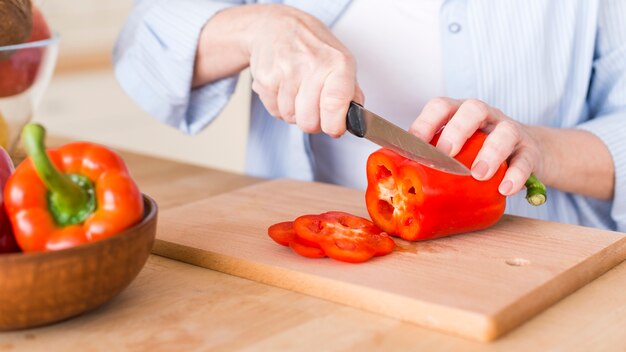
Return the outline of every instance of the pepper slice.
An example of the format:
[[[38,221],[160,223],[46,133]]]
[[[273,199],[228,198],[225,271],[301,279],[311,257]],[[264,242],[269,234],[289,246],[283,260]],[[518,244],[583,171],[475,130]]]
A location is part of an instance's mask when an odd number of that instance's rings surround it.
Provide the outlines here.
[[[294,228],[297,236],[306,241],[318,244],[327,256],[336,260],[354,263],[364,262],[375,256],[381,256],[391,253],[395,247],[395,242],[386,233],[382,231],[369,220],[350,214],[342,212],[328,212],[318,215],[304,215],[297,218],[294,222]]]
[[[311,258],[323,258],[327,256],[321,248],[317,247],[310,246],[306,244],[296,235],[293,240],[289,243],[289,247],[296,253],[304,257]]]
[[[366,192],[366,203],[368,211],[374,223],[386,232],[411,241],[429,239],[487,228],[497,222],[505,210],[505,197],[498,192],[498,187],[503,178],[507,168],[506,163],[501,164],[493,177],[486,181],[479,181],[470,176],[462,176],[445,173],[414,162],[386,149],[380,149],[369,156],[367,163],[368,186]],[[479,131],[469,138],[456,158],[470,168],[487,135]],[[438,136],[431,143],[436,144]]]
[[[293,221],[288,221],[284,222],[278,223],[271,225],[268,229],[268,235],[277,243],[284,246],[289,246],[290,241],[292,241],[295,236],[295,232],[293,229]]]
[[[143,199],[138,187],[131,178],[121,157],[105,147],[95,144],[83,142],[67,144],[58,149],[46,151],[44,145],[45,130],[39,124],[29,124],[23,130],[22,137],[30,157],[20,164],[8,181],[5,190],[6,209],[14,229],[16,240],[23,251],[45,251],[62,249],[112,236],[140,221],[143,215]]]
[[[309,258],[321,258],[326,256],[322,249],[317,246],[306,243],[297,236],[293,225],[293,221],[288,221],[275,224],[268,228],[268,235],[276,242],[284,246],[289,246],[293,251],[302,256]]]

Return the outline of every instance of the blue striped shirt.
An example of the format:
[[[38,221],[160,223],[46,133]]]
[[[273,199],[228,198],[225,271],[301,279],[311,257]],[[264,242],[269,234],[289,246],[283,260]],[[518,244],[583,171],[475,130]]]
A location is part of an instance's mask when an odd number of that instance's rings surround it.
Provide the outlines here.
[[[507,198],[507,213],[523,216],[621,231],[626,233],[626,1],[620,0],[445,0],[440,11],[441,34],[446,95],[456,98],[478,98],[500,109],[509,116],[525,124],[564,128],[580,128],[595,134],[606,144],[615,165],[615,193],[612,201],[603,201],[550,189],[546,206],[532,207],[527,205],[522,194]],[[195,89],[190,89],[198,37],[203,26],[218,10],[255,1],[163,0],[138,0],[114,50],[115,73],[122,87],[142,108],[161,121],[191,134],[198,132],[216,117],[228,101],[236,85],[237,76],[228,77]],[[295,126],[284,123],[270,116],[256,95],[252,94],[249,139],[247,149],[247,173],[269,178],[284,177],[306,180],[315,180],[315,160],[310,148],[309,137]],[[310,13],[331,27],[349,4],[349,0],[281,1]]]

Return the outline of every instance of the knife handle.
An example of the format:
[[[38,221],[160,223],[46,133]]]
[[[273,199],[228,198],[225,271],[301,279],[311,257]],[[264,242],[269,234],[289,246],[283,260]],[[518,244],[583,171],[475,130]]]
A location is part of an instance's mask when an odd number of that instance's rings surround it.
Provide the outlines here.
[[[366,127],[365,122],[362,115],[362,105],[352,101],[347,112],[346,123],[347,130],[354,135],[361,138],[365,136],[366,131]]]

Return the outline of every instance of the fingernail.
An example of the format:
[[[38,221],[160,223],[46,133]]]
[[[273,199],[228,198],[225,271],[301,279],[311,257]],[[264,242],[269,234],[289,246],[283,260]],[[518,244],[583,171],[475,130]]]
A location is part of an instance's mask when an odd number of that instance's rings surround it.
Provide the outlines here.
[[[446,139],[441,139],[438,141],[437,148],[438,148],[445,153],[449,155],[450,155],[453,147],[452,143]]]
[[[481,160],[478,160],[472,168],[471,172],[473,177],[476,179],[480,180],[484,179],[484,178],[489,170],[489,166],[488,165],[485,161]]]
[[[507,180],[503,182],[502,182],[499,187],[499,192],[503,195],[508,195],[511,191],[513,187],[513,185],[512,181],[508,180]]]

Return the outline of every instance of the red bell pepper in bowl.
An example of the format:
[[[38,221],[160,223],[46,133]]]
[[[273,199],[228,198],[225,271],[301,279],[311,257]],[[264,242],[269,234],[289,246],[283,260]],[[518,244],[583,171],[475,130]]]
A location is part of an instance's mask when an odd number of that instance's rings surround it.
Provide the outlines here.
[[[495,224],[504,213],[506,201],[505,197],[498,192],[498,187],[502,180],[507,169],[506,163],[502,164],[491,179],[484,181],[479,181],[470,176],[453,175],[427,167],[383,148],[371,154],[367,162],[367,172],[368,186],[366,192],[366,205],[372,221],[385,232],[411,241],[424,240],[483,229]],[[487,135],[479,131],[468,139],[463,148],[455,158],[469,168],[473,162],[484,142]],[[532,175],[527,184],[529,202],[541,204],[545,201],[545,187]],[[431,143],[435,145],[439,136],[438,134]]]
[[[85,142],[69,143],[57,149],[46,151],[44,144],[45,131],[41,125],[29,124],[23,129],[22,138],[30,157],[19,165],[9,180],[4,191],[7,212],[11,221],[17,242],[24,252],[58,250],[109,237],[119,233],[140,221],[144,213],[144,205],[142,196],[136,184],[131,178],[121,157],[104,146]]]

